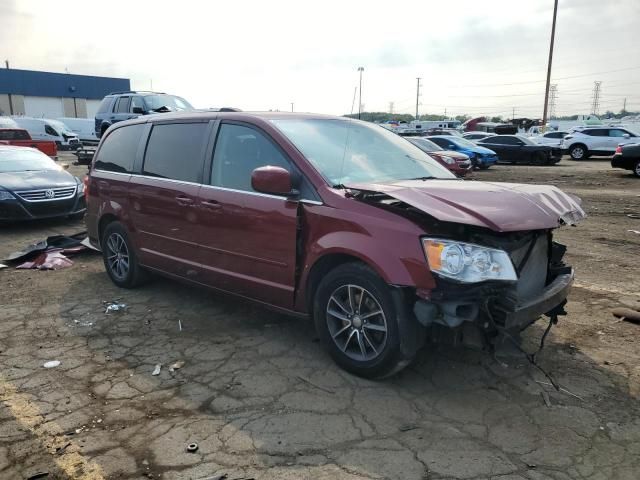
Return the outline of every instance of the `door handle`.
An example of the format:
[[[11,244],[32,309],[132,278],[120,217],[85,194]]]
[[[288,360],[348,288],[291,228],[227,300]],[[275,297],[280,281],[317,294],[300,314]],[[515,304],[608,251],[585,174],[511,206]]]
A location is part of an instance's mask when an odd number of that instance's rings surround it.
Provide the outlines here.
[[[222,208],[222,205],[218,202],[214,200],[205,200],[200,203],[205,207],[205,208],[213,210],[218,210]]]
[[[192,205],[194,201],[192,200],[194,199],[184,196],[177,196],[176,199],[177,203],[183,206],[185,206]]]

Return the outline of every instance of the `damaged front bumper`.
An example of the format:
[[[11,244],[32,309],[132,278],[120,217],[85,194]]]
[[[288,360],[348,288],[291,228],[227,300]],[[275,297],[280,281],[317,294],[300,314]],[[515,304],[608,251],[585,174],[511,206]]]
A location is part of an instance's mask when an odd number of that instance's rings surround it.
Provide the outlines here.
[[[508,309],[503,310],[499,303],[494,308],[501,309],[498,313],[498,318],[502,317],[504,324],[504,328],[511,331],[522,330],[534,322],[541,316],[545,314],[549,316],[563,312],[562,308],[566,302],[570,290],[574,281],[574,272],[572,268],[569,273],[559,275],[548,285],[544,289],[538,296],[524,301]]]
[[[565,314],[564,307],[574,280],[574,270],[570,267],[564,267],[557,272],[546,286],[535,295],[520,301],[516,300],[513,293],[514,286],[502,286],[494,284],[468,288],[465,292],[449,292],[445,295],[429,299],[418,299],[414,305],[413,312],[419,323],[426,327],[443,326],[455,330],[465,328],[473,325],[488,334],[496,333],[501,330],[516,335],[538,320],[543,314],[551,317]]]

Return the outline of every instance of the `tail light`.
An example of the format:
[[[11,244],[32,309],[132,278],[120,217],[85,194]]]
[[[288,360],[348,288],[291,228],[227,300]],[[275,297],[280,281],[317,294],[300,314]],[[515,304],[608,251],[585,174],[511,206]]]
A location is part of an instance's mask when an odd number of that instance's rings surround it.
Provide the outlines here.
[[[84,190],[84,194],[85,202],[89,201],[88,200],[89,190],[90,180],[88,175],[85,175],[84,179],[83,177]]]
[[[622,154],[622,146],[620,145],[618,145],[615,151],[616,154]]]

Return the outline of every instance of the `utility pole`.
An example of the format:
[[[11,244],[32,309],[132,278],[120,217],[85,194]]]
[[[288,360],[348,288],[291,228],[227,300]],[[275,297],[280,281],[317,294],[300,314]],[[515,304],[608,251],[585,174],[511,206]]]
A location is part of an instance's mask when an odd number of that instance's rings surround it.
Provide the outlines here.
[[[550,84],[549,103],[549,117],[550,119],[554,117],[556,113],[557,88],[557,84],[552,84],[551,86]]]
[[[389,103],[389,113],[391,114],[395,113],[393,112],[394,108],[394,103],[395,102],[391,101]]]
[[[294,102],[291,102],[291,111],[293,114],[294,110]]]
[[[5,60],[5,65],[6,69],[10,69],[9,61],[7,60]]]
[[[515,107],[512,107],[512,120],[516,119],[515,118]]]
[[[444,113],[444,120],[448,119],[447,118],[447,109],[445,106]]]
[[[358,119],[362,118],[361,117],[362,103],[362,77],[364,69],[363,67],[358,67],[359,74],[359,100]]]
[[[358,89],[357,85],[355,88],[354,86],[354,91],[352,103],[351,112],[349,113],[353,114],[354,107],[355,103],[356,94]]]
[[[627,98],[624,98],[623,107],[623,111],[626,112],[626,106]]]
[[[598,115],[599,110],[600,92],[602,82],[600,81],[594,81],[593,97],[592,102],[592,114],[597,115]]]
[[[554,6],[552,26],[550,45],[548,61],[548,65],[546,82],[545,95],[544,108],[543,113],[542,124],[543,130],[546,125],[547,117],[548,100],[550,84],[550,80],[552,65],[553,52],[555,36],[556,21],[558,4],[558,0],[554,0]]]
[[[421,77],[416,77],[417,82],[416,101],[416,107],[415,120],[418,121],[419,119],[419,105],[420,89],[421,85],[420,83]]]

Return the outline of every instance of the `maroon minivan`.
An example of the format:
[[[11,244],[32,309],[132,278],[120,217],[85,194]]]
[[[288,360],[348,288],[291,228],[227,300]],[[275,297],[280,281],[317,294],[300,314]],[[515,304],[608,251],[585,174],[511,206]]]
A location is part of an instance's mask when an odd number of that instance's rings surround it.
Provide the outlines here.
[[[115,284],[129,289],[141,283],[150,271],[244,297],[286,312],[313,317],[318,332],[335,361],[349,371],[368,377],[383,377],[409,364],[431,331],[489,347],[506,338],[513,338],[544,314],[554,319],[561,314],[575,274],[561,261],[566,248],[552,240],[552,231],[564,224],[572,224],[585,216],[577,199],[552,186],[489,183],[460,180],[407,140],[373,124],[337,117],[283,113],[195,112],[147,116],[113,125],[102,138],[87,180],[88,200],[87,225],[91,242],[102,249],[106,270]]]

